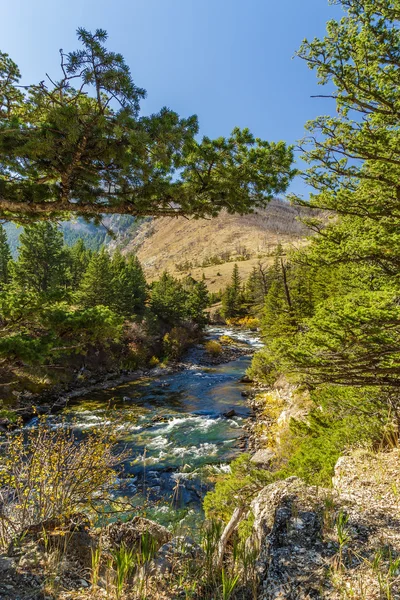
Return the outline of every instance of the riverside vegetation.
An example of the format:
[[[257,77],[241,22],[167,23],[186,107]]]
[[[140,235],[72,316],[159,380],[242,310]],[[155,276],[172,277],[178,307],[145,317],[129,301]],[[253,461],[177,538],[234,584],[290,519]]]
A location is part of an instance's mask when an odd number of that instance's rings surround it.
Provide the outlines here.
[[[318,487],[330,488],[338,457],[360,447],[370,462],[394,463],[393,468],[375,473],[375,478],[392,477],[384,494],[391,507],[397,500],[398,451],[387,452],[398,446],[400,415],[399,201],[400,193],[399,122],[400,8],[397,0],[338,0],[345,13],[341,21],[329,21],[325,38],[303,42],[297,55],[316,71],[319,83],[328,87],[327,97],[335,102],[336,116],[320,117],[306,125],[309,135],[302,143],[303,159],[310,165],[303,175],[314,190],[306,205],[316,209],[316,217],[306,219],[312,233],[308,245],[290,255],[277,247],[273,266],[256,268],[243,288],[238,267],[234,267],[231,284],[221,295],[224,317],[258,319],[265,346],[255,357],[247,375],[266,387],[256,400],[271,429],[257,433],[271,452],[267,468],[261,468],[245,454],[231,463],[230,472],[219,477],[214,490],[206,496],[204,507],[207,520],[198,543],[188,540],[157,543],[169,557],[168,575],[161,576],[153,542],[140,533],[133,545],[106,546],[111,526],[97,535],[88,572],[92,588],[78,593],[133,598],[251,598],[304,597],[312,590],[313,597],[346,598],[397,598],[400,544],[393,539],[389,548],[376,536],[376,545],[366,553],[352,508],[336,510],[336,496],[327,489],[317,512]],[[66,103],[78,125],[79,152],[73,154],[72,171],[82,160],[93,161],[92,146],[103,127],[111,138],[118,133],[126,144],[141,89],[133,88],[119,58],[106,52],[107,68],[117,68],[126,97],[120,112],[110,115],[106,100],[110,80],[86,52],[69,55],[65,77],[58,90],[48,90],[44,85],[33,87],[29,101],[13,86],[19,72],[6,56],[8,112],[3,108],[3,119],[19,122],[14,140],[4,135],[5,161],[2,208],[6,217],[47,218],[68,209],[88,215],[119,211],[139,215],[179,212],[201,216],[216,213],[226,202],[230,209],[244,212],[269,198],[261,173],[271,165],[271,154],[280,156],[284,181],[273,179],[273,187],[285,188],[292,174],[290,152],[285,145],[273,147],[237,130],[229,140],[193,142],[194,121],[182,123],[174,115],[163,113],[155,117],[160,128],[168,126],[178,135],[179,149],[163,146],[160,161],[146,165],[157,174],[155,187],[132,181],[130,168],[116,151],[118,180],[108,162],[100,175],[111,183],[105,196],[99,188],[100,172],[85,172],[74,180],[62,159],[59,167],[41,158],[50,155],[72,156],[69,137],[61,143],[52,130],[44,140],[41,126],[27,127],[41,110],[57,119],[57,126],[69,132],[65,117]],[[68,430],[55,434],[39,429],[29,434],[34,451],[29,452],[17,436],[9,439],[14,468],[5,484],[7,513],[3,517],[3,539],[29,537],[32,531],[14,523],[20,513],[34,515],[32,523],[41,528],[46,517],[58,519],[64,540],[78,531],[70,521],[73,512],[93,512],[100,491],[107,486],[114,463],[108,439],[94,438],[83,455]],[[305,565],[312,564],[313,549],[317,543],[328,569],[319,569],[318,589],[299,575],[295,589],[288,590],[292,574],[277,553],[262,572],[269,586],[260,588],[255,563],[260,549],[253,535],[254,519],[259,524],[268,502],[277,509],[273,517],[268,512],[263,530],[274,529],[270,519],[282,518],[275,542],[291,532],[302,528],[314,509],[310,539],[304,547]],[[55,490],[64,498],[71,498],[68,478],[59,478],[66,468],[60,443],[88,489],[79,501],[55,502],[59,514],[42,515],[37,491],[44,484],[46,499]],[[184,318],[181,301],[172,310],[168,302],[172,280],[166,273],[156,285],[148,304],[161,319]],[[86,81],[94,82],[100,93],[92,103],[75,91],[65,91],[66,79],[79,68],[86,68]],[[292,400],[300,409],[278,436],[276,426],[286,401],[277,392],[277,380],[290,388]],[[55,479],[43,481],[35,459],[43,447],[38,436],[46,441],[40,463],[61,465]],[[234,180],[234,156],[239,147],[244,151],[245,181]],[[93,37],[81,31],[85,47],[104,54],[101,31]],[[140,134],[150,146],[156,126],[141,120]],[[126,264],[130,264],[118,255],[110,259],[103,250],[90,260]],[[173,166],[182,168],[183,178],[174,184],[164,178]],[[76,293],[82,303],[96,281],[85,287],[85,275]],[[4,298],[18,285],[18,269],[15,265]],[[111,303],[100,308],[108,314],[127,316]],[[86,461],[99,463],[99,472],[88,477]],[[278,588],[279,572],[268,571],[274,563],[278,565],[286,579]],[[111,150],[102,143],[96,149],[106,161]],[[93,119],[87,124],[82,123],[82,102]],[[67,592],[50,587],[49,594],[68,597]],[[307,499],[307,511],[295,505],[302,496]],[[22,172],[15,181],[7,175],[12,168]],[[15,495],[21,488],[29,490],[17,503]],[[175,281],[180,301],[188,296]],[[279,498],[286,498],[285,510],[279,511]],[[360,460],[362,475],[367,480],[365,462]],[[290,477],[299,475],[307,484],[300,484]],[[56,548],[57,564],[61,565],[60,547]],[[368,515],[368,505],[363,504],[359,511]],[[356,586],[350,573],[360,574]],[[342,475],[349,490],[353,482]],[[47,532],[40,536],[48,548]],[[32,155],[33,142],[41,151]],[[26,473],[30,467],[39,481]],[[24,483],[37,480],[30,489]],[[220,154],[229,155],[228,165]],[[209,352],[219,352],[214,344]]]
[[[181,282],[166,273],[149,287],[146,282],[141,266],[135,256],[124,257],[118,250],[112,256],[105,250],[89,251],[81,240],[71,247],[65,245],[62,234],[53,223],[43,222],[28,225],[21,235],[18,260],[12,261],[4,229],[0,228],[1,296],[1,329],[0,336],[1,376],[4,401],[13,397],[13,392],[23,391],[40,392],[59,382],[84,381],[90,372],[136,368],[178,358],[186,346],[198,338],[206,321],[204,310],[208,305],[208,292],[203,282],[197,282],[190,277]]]

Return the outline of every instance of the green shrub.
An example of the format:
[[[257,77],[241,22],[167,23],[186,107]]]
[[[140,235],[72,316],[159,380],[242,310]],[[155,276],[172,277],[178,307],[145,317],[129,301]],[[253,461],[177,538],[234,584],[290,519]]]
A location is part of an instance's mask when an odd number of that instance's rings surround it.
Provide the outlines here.
[[[204,500],[203,506],[207,519],[219,519],[225,522],[229,521],[234,509],[242,504],[248,505],[258,492],[266,485],[274,480],[276,476],[268,471],[256,467],[250,460],[250,455],[245,453],[231,463],[230,468],[230,473],[220,476],[213,491],[207,493]]]
[[[285,444],[287,449],[287,464],[280,473],[280,477],[295,475],[312,484],[329,486],[334,472],[334,467],[339,457],[348,449],[363,446],[381,445],[393,431],[392,422],[381,391],[365,388],[358,389],[327,386],[313,392],[312,397],[317,406],[308,414],[306,422],[292,419],[287,437],[281,450],[285,455]]]
[[[160,361],[156,356],[152,356],[149,361],[149,366],[151,367],[155,367],[159,365],[160,363]]]
[[[223,351],[223,349],[220,343],[216,341],[212,340],[206,342],[205,347],[206,350],[208,354],[209,354],[213,357],[217,357],[221,355]]]
[[[188,332],[185,328],[181,327],[173,327],[170,332],[164,335],[163,340],[163,350],[166,357],[174,360],[180,357],[190,342]]]

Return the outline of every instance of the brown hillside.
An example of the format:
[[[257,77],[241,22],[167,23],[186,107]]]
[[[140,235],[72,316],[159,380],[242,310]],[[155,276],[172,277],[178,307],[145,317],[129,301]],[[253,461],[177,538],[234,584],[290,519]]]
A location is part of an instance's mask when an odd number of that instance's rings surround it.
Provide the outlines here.
[[[283,200],[272,200],[266,209],[247,216],[230,215],[225,213],[214,219],[160,218],[144,224],[124,251],[136,251],[149,279],[157,278],[165,269],[176,275],[190,273],[197,278],[205,273],[210,289],[216,290],[224,286],[232,271],[232,262],[239,261],[240,270],[245,277],[260,258],[265,262],[279,243],[285,246],[296,244],[307,234],[307,228],[298,220],[305,210],[292,206]]]

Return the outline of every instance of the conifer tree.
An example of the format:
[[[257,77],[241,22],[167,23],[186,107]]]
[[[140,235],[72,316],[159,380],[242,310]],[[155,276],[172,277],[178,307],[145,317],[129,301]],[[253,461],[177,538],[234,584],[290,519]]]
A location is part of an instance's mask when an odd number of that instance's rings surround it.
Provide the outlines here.
[[[242,299],[241,278],[240,278],[238,265],[235,263],[232,273],[230,284],[227,287],[222,297],[222,313],[225,318],[230,318],[240,316],[241,312]]]
[[[167,324],[171,326],[177,325],[183,321],[187,315],[185,306],[186,298],[186,293],[181,282],[170,275],[165,271],[160,279],[153,284],[151,291],[151,300],[150,304],[152,312],[160,319]]]
[[[147,294],[146,289],[146,282],[143,270],[136,256],[130,255],[127,260],[123,256],[118,248],[112,257],[111,266],[113,276],[112,283],[113,292],[112,307],[118,313],[128,318],[143,313]]]
[[[10,268],[11,254],[7,238],[6,232],[3,226],[0,223],[0,288],[10,282]]]
[[[249,312],[256,314],[260,312],[264,304],[265,297],[268,290],[268,271],[260,261],[259,264],[253,268],[246,283],[245,290],[245,297]]]
[[[69,262],[69,282],[72,289],[74,290],[78,289],[88,266],[91,256],[91,251],[87,249],[83,240],[79,239],[69,250],[68,254]]]
[[[101,305],[109,307],[113,304],[114,291],[113,290],[113,274],[110,256],[103,247],[99,252],[93,254],[90,259],[87,269],[83,277],[79,292],[78,297],[83,306],[90,307]]]
[[[207,317],[204,310],[209,306],[210,300],[207,286],[204,279],[198,282],[191,277],[187,277],[184,281],[184,287],[187,293],[185,305],[187,315],[189,319],[197,323],[202,324],[207,322]]]
[[[77,51],[61,52],[60,74],[45,78],[46,67],[41,82],[22,91],[18,66],[5,54],[0,51],[0,152],[2,156],[0,168],[0,217],[25,222],[29,219],[52,219],[67,212],[96,217],[99,221],[104,213],[130,214],[134,216],[179,215],[216,216],[222,209],[243,214],[257,206],[264,207],[273,196],[286,190],[295,173],[292,167],[294,150],[283,142],[270,142],[254,137],[248,129],[234,128],[230,136],[197,140],[198,122],[196,115],[183,118],[169,108],[162,108],[158,113],[147,116],[140,115],[140,103],[147,92],[136,85],[122,55],[106,49],[107,32],[99,29],[92,33],[80,27],[77,32],[81,46]]]
[[[58,292],[65,278],[66,265],[64,249],[63,236],[57,226],[49,222],[39,222],[26,227],[20,238],[19,256],[14,268],[16,283],[23,288],[30,289],[38,293],[48,294]]]

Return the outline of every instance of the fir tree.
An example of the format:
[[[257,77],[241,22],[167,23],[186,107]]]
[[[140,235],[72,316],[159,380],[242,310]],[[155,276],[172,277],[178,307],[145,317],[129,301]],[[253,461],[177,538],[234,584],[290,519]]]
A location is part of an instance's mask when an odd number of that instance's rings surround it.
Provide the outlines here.
[[[159,280],[154,282],[151,291],[151,297],[150,306],[153,313],[166,324],[173,326],[180,324],[186,318],[186,309],[185,305],[186,299],[186,293],[181,282],[165,272]]]
[[[268,290],[268,271],[260,261],[257,266],[253,267],[245,286],[245,299],[249,312],[256,314],[260,313],[264,304],[265,297]]]
[[[14,268],[16,283],[22,287],[36,292],[45,294],[58,292],[65,279],[66,265],[63,241],[63,237],[57,226],[48,222],[34,223],[26,227],[20,238],[19,256]]]
[[[202,280],[198,282],[191,277],[186,278],[183,283],[187,296],[186,295],[185,309],[188,318],[194,322],[202,324],[207,322],[207,317],[204,310],[209,306],[210,302],[208,290],[204,276]]]
[[[113,276],[112,283],[113,293],[112,308],[118,313],[128,318],[132,318],[136,315],[143,314],[145,302],[147,297],[146,284],[144,273],[139,261],[136,256],[130,255],[126,260],[118,249],[116,250],[111,261],[111,265]]]
[[[88,307],[93,307],[99,305],[103,305],[109,307],[113,304],[114,291],[113,290],[113,274],[110,257],[107,251],[103,248],[97,253],[93,253],[88,265],[87,269],[83,277],[79,292],[78,297],[83,306]]]
[[[222,297],[222,313],[225,318],[231,318],[240,316],[243,297],[242,296],[241,282],[238,265],[235,263],[232,273],[230,284],[227,287]]]
[[[73,290],[78,289],[88,266],[91,256],[91,251],[87,249],[83,240],[79,239],[73,246],[68,249],[69,267],[69,283]]]
[[[4,228],[0,223],[0,288],[9,283],[10,281],[10,268],[11,254],[8,242],[6,233]]]

